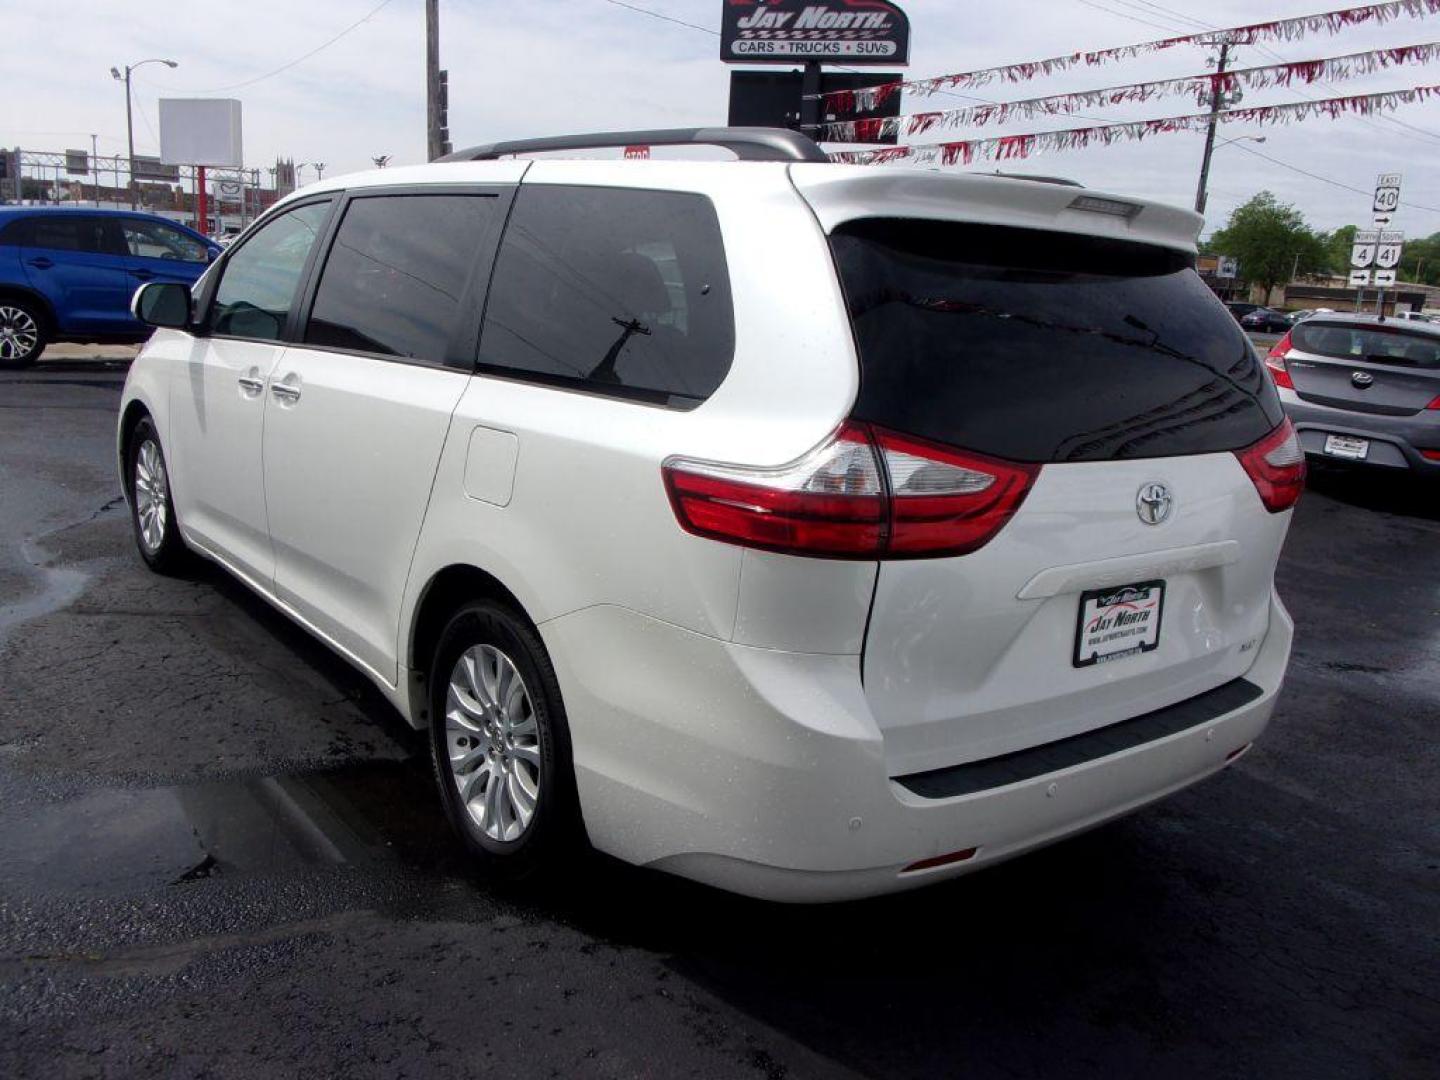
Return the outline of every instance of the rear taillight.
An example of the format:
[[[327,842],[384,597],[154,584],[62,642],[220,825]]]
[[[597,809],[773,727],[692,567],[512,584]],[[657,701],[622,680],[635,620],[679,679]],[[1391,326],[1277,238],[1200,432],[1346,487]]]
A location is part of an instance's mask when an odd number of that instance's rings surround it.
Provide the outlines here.
[[[1270,433],[1247,449],[1235,451],[1236,456],[1254,484],[1265,507],[1273,514],[1290,508],[1298,501],[1304,485],[1305,471],[1304,453],[1291,421],[1287,418]]]
[[[1433,410],[1440,411],[1440,396],[1438,396],[1426,406],[1426,410]]]
[[[1288,331],[1272,348],[1268,353],[1265,360],[1265,364],[1278,388],[1294,389],[1293,381],[1287,367],[1286,360],[1292,347],[1292,336]]]
[[[662,470],[674,512],[682,527],[693,534],[764,550],[816,557],[867,559],[931,557],[972,553],[994,537],[1020,506],[1041,466],[1000,461],[848,421],[827,441],[790,465],[765,469],[678,458],[666,460]]]
[[[887,554],[892,557],[959,555],[975,551],[994,537],[1019,508],[1039,470],[1040,466],[1014,463],[970,452],[958,451],[911,437],[877,429],[873,434],[886,470],[891,496],[891,530]]]

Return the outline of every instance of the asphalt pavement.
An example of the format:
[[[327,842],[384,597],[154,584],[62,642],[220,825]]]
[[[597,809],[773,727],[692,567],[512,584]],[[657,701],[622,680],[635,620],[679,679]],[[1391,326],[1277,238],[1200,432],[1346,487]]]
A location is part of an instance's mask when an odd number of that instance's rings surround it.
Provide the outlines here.
[[[1319,470],[1298,509],[1278,580],[1299,625],[1291,674],[1267,735],[1228,772],[1122,821],[989,871],[916,893],[836,907],[798,908],[751,902],[594,856],[549,891],[499,890],[475,881],[442,822],[421,742],[359,675],[220,572],[202,567],[180,581],[150,575],[135,554],[113,464],[114,421],[125,362],[91,350],[0,377],[0,1076],[555,1076],[566,1077],[1095,1076],[1435,1077],[1440,1040],[1440,494],[1396,478]]]

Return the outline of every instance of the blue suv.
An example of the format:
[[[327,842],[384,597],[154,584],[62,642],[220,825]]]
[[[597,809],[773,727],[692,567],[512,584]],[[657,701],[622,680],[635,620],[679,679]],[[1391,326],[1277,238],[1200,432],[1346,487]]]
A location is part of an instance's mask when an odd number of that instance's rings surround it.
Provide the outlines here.
[[[157,215],[125,211],[50,207],[0,207],[0,366],[20,366],[33,362],[48,343],[59,341],[134,342],[144,340],[150,331],[131,315],[130,300],[139,285],[153,280],[193,284],[222,249],[197,232]]]

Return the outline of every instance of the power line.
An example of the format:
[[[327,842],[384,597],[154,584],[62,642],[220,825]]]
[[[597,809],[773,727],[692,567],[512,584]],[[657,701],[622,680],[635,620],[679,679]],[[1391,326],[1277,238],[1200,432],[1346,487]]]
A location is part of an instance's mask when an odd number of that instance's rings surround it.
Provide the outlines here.
[[[719,36],[719,32],[711,28],[672,17],[668,15],[618,0],[604,0],[604,2],[642,14],[653,18],[704,32],[713,36]]]
[[[1313,179],[1368,197],[1372,196],[1373,192],[1340,182],[1325,176],[1314,173],[1237,142],[1233,144],[1236,148]],[[1399,206],[1440,214],[1440,209],[1411,202],[1401,202]]]
[[[1175,27],[1160,24],[1123,11],[1115,11],[1091,0],[1077,0],[1083,5],[1110,15],[1123,18],[1152,28],[1167,32],[1173,32]]]
[[[250,86],[284,72],[311,58],[340,40],[368,21],[390,4],[394,0],[382,0],[366,14],[311,50],[266,73],[237,83],[206,89],[178,89],[173,92],[179,93],[206,94],[230,91]]]

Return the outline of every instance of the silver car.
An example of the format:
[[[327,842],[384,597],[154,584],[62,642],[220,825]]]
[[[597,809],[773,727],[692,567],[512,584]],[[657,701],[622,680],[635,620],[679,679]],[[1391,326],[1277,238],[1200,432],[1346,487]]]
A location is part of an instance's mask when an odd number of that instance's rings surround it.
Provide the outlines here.
[[[1297,325],[1269,352],[1266,361],[1278,387],[1282,402],[1297,430],[1307,455],[1440,476],[1440,326],[1410,320],[1383,319],[1375,314],[1330,314],[1314,316]]]

